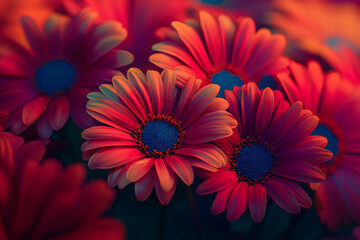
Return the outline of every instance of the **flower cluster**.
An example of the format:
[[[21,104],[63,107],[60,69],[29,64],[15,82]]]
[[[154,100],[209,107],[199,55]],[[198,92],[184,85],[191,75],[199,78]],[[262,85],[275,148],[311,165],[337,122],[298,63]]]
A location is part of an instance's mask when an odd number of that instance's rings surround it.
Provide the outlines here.
[[[125,239],[127,232],[119,218],[128,226],[130,239],[134,237],[132,222],[116,210],[123,198],[151,202],[155,206],[168,205],[173,206],[187,195],[195,228],[201,227],[196,205],[200,203],[215,215],[225,212],[220,218],[229,222],[251,216],[247,221],[259,223],[267,216],[266,209],[275,204],[290,214],[313,211],[318,217],[312,219],[327,227],[325,235],[347,225],[349,234],[359,237],[360,212],[360,34],[354,25],[360,18],[360,4],[331,1],[260,1],[248,8],[246,1],[228,1],[218,6],[192,0],[110,0],[101,2],[96,0],[3,0],[0,7],[0,156],[0,239]],[[124,196],[125,187],[133,184],[135,194]],[[248,233],[244,238],[258,238],[258,233]],[[277,237],[288,238],[289,230]],[[204,199],[212,201],[211,208]]]

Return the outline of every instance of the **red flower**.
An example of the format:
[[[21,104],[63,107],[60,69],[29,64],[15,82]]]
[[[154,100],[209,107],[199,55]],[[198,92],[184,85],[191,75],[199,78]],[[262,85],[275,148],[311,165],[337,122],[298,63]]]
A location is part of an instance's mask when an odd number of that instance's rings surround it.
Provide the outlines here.
[[[11,47],[5,51],[1,52],[0,67],[0,108],[8,111],[11,115],[9,120],[5,127],[11,126],[13,133],[19,134],[35,121],[39,135],[43,138],[47,138],[51,135],[52,131],[61,129],[71,115],[75,123],[84,128],[93,125],[93,120],[85,113],[86,94],[97,89],[101,83],[110,82],[113,75],[119,74],[119,68],[130,63],[133,55],[125,51],[113,49],[126,38],[126,30],[122,28],[120,23],[111,22],[95,23],[96,13],[84,10],[72,19],[58,15],[52,15],[43,26],[38,26],[30,17],[22,17],[22,23],[27,39],[26,44],[9,41]]]
[[[45,152],[45,147],[39,142],[33,141],[22,144],[22,138],[6,133],[0,133],[0,140],[0,239],[4,240],[25,239],[50,239],[83,240],[111,239],[116,240],[125,239],[125,231],[123,225],[115,219],[108,217],[102,217],[103,213],[108,210],[115,198],[115,192],[106,186],[106,182],[102,180],[96,180],[85,184],[86,170],[82,164],[74,164],[62,170],[61,165],[55,160],[46,160],[39,165]]]
[[[291,102],[302,101],[305,107],[318,116],[320,120],[319,125],[315,132],[328,138],[331,145],[327,146],[333,152],[334,156],[331,160],[325,163],[318,166],[326,175],[326,180],[322,183],[311,185],[315,192],[315,205],[322,222],[326,223],[329,229],[336,230],[342,222],[349,223],[352,219],[360,223],[360,182],[360,155],[359,151],[360,141],[360,90],[350,82],[341,78],[338,74],[333,72],[324,74],[319,64],[313,61],[305,67],[295,62],[291,62],[290,67],[292,77],[285,74],[279,74],[278,76],[286,94]]]
[[[175,21],[171,24],[175,31],[168,31],[168,35],[169,41],[162,42],[154,45],[152,50],[160,52],[152,55],[150,61],[161,68],[174,70],[179,77],[179,82],[182,86],[191,74],[202,80],[202,86],[211,83],[213,75],[225,70],[239,77],[244,83],[253,82],[259,83],[263,76],[269,74],[275,74],[286,70],[288,62],[282,55],[285,49],[286,42],[284,36],[277,34],[272,35],[269,30],[263,28],[257,31],[256,30],[254,21],[250,18],[240,18],[235,21],[224,15],[220,15],[217,19],[205,11],[200,11],[199,16],[199,20],[192,19],[186,23]]]
[[[105,84],[100,86],[101,92],[95,92],[88,95],[90,100],[87,105],[88,113],[107,126],[96,126],[85,130],[82,135],[87,141],[82,146],[84,160],[89,160],[88,166],[92,168],[111,169],[108,179],[109,186],[117,186],[121,189],[134,182],[137,200],[143,201],[148,198],[154,187],[159,200],[163,204],[169,203],[175,191],[177,176],[187,185],[192,185],[194,177],[193,167],[204,169],[208,171],[215,171],[226,164],[226,158],[223,152],[211,142],[231,135],[233,129],[237,124],[234,118],[225,110],[229,104],[223,99],[215,98],[220,88],[213,84],[207,86],[199,90],[200,82],[192,76],[182,89],[176,86],[176,76],[172,70],[165,70],[160,74],[155,71],[148,71],[146,76],[138,69],[131,68],[128,72],[127,78],[120,76],[113,77],[113,85]]]
[[[230,221],[234,221],[244,213],[249,206],[251,216],[255,222],[260,222],[264,218],[267,202],[267,193],[282,208],[291,213],[300,213],[300,206],[308,208],[313,204],[306,193],[296,181],[310,183],[323,181],[325,176],[315,165],[331,159],[332,153],[322,148],[326,145],[326,139],[321,136],[308,136],[317,126],[318,118],[307,110],[303,110],[301,102],[297,102],[290,106],[287,101],[283,100],[282,94],[278,91],[273,91],[267,88],[261,92],[253,82],[240,88],[236,86],[233,91],[225,91],[226,97],[230,105],[228,111],[233,114],[239,123],[232,136],[215,142],[228,156],[228,161],[226,167],[221,168],[216,172],[204,174],[207,178],[197,189],[197,194],[207,194],[218,192],[212,207],[212,211],[215,215],[227,209],[226,217]]]

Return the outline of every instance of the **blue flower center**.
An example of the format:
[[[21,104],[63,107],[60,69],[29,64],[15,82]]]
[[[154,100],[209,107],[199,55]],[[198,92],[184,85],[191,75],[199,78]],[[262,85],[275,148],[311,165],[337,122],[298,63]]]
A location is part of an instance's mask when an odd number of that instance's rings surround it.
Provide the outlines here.
[[[75,68],[65,61],[58,60],[56,61],[49,62],[39,68],[36,74],[36,83],[39,89],[47,93],[47,94],[51,94],[57,91],[62,91],[67,89],[74,82],[76,74]]]
[[[160,152],[165,152],[169,149],[171,150],[175,147],[178,142],[179,135],[178,132],[179,129],[175,126],[171,125],[168,121],[154,120],[156,121],[149,121],[145,126],[142,131],[141,136],[141,140],[148,148],[149,154],[155,151]]]
[[[244,84],[240,78],[238,76],[234,75],[233,75],[227,71],[223,70],[225,71],[222,71],[213,75],[211,79],[211,82],[220,86],[220,90],[218,94],[218,97],[226,98],[225,97],[224,91],[227,90],[233,90],[234,85],[235,86],[239,86],[240,87]]]
[[[319,124],[316,129],[315,129],[311,135],[319,135],[327,138],[328,142],[328,143],[325,148],[326,149],[332,152],[334,157],[337,155],[338,151],[338,139],[329,129],[329,128],[322,124]]]
[[[259,89],[262,90],[266,88],[267,87],[268,87],[273,90],[276,90],[277,88],[277,84],[275,80],[272,76],[268,75],[264,75],[259,83]]]
[[[260,144],[252,143],[253,144],[241,146],[238,154],[234,159],[235,170],[239,173],[240,177],[253,182],[263,179],[269,174],[271,173],[273,165],[275,159],[268,148]]]

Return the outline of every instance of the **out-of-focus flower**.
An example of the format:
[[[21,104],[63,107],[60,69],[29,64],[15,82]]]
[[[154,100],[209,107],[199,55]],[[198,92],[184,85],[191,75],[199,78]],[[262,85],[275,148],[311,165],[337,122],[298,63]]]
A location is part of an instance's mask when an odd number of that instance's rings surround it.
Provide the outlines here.
[[[360,240],[360,227],[355,227],[353,230],[353,234],[356,240]]]
[[[13,41],[7,41],[11,48],[1,52],[0,61],[0,108],[11,113],[10,119],[5,127],[11,126],[13,132],[19,134],[31,124],[36,121],[39,134],[43,139],[49,137],[54,129],[58,130],[62,128],[70,114],[75,123],[82,127],[89,127],[94,121],[85,113],[86,95],[90,92],[96,90],[102,82],[110,82],[114,74],[119,74],[118,69],[132,62],[132,55],[128,52],[120,50],[113,50],[126,38],[126,30],[122,28],[121,23],[111,22],[105,22],[101,24],[95,24],[97,13],[84,10],[71,20],[65,16],[54,15],[48,19],[44,25],[40,27],[29,17],[22,17],[22,23],[30,48]]]
[[[232,136],[215,142],[228,155],[228,161],[226,167],[221,168],[216,172],[205,174],[206,180],[200,184],[197,190],[197,194],[207,194],[218,192],[212,206],[212,211],[215,215],[227,209],[226,216],[229,221],[234,221],[243,214],[248,207],[254,222],[259,222],[264,218],[267,202],[267,193],[282,208],[291,213],[300,213],[300,207],[309,208],[313,202],[296,181],[310,183],[324,181],[325,175],[315,165],[330,160],[332,156],[331,152],[323,148],[326,144],[326,138],[319,136],[309,136],[317,126],[318,118],[308,110],[302,110],[302,102],[296,102],[290,106],[288,102],[284,100],[281,92],[267,88],[261,92],[255,83],[250,83],[240,88],[235,86],[233,91],[225,91],[226,98],[230,105],[228,111],[233,114],[239,123]]]
[[[360,90],[354,85],[343,79],[336,72],[324,74],[319,64],[313,61],[306,67],[294,62],[290,63],[292,78],[284,73],[278,75],[282,86],[291,103],[297,101],[302,101],[305,108],[310,110],[320,118],[319,126],[313,133],[325,136],[329,142],[326,148],[332,151],[335,156],[329,161],[318,166],[327,176],[325,182],[318,184],[310,184],[315,191],[315,205],[322,222],[326,224],[330,230],[336,230],[342,222],[349,223],[351,218],[360,224],[360,187],[360,153],[359,149],[360,143]]]
[[[359,84],[360,82],[360,55],[358,51],[355,51],[349,47],[348,47],[344,45],[340,46],[338,50],[335,50],[330,53],[328,58],[327,59],[328,62],[338,71],[339,71],[343,78],[345,78],[349,80],[355,84]]]
[[[125,230],[121,222],[113,218],[101,216],[111,205],[115,198],[115,192],[106,186],[106,182],[98,179],[84,185],[86,173],[85,167],[80,164],[72,164],[63,171],[58,161],[45,159],[44,163],[40,164],[45,152],[45,148],[40,142],[34,141],[23,144],[21,138],[7,133],[0,133],[0,188],[1,192],[0,205],[0,239],[4,240],[23,239],[94,239],[111,239],[116,240],[125,239]]]
[[[48,6],[43,4],[43,0],[2,0],[0,3],[0,44],[3,44],[3,38],[6,37],[22,42],[26,42],[25,36],[22,29],[20,21],[21,16],[25,14],[31,17],[38,23],[43,23],[50,14],[54,12],[53,9]]]
[[[104,1],[94,0],[62,0],[69,12],[75,13],[79,11],[84,7],[87,7],[99,14],[99,20],[114,20],[120,22],[128,32],[128,37],[121,46],[121,48],[129,51],[134,55],[134,62],[131,66],[139,67],[141,70],[145,71],[153,68],[154,66],[149,63],[148,59],[152,52],[150,47],[160,40],[155,33],[158,28],[168,26],[173,20],[182,20],[186,18],[186,5],[189,0],[173,0],[164,2],[163,0],[108,0]]]
[[[81,136],[87,140],[82,146],[83,157],[91,168],[111,169],[108,178],[108,184],[113,187],[117,185],[121,189],[135,181],[135,193],[138,200],[143,201],[148,198],[154,187],[159,200],[163,204],[168,204],[174,193],[176,187],[177,175],[186,185],[192,185],[194,177],[193,167],[204,169],[208,171],[215,171],[226,164],[226,155],[211,142],[232,135],[232,129],[238,124],[232,115],[225,111],[229,104],[224,99],[216,98],[220,87],[212,84],[198,91],[201,81],[191,77],[182,89],[176,86],[176,76],[172,70],[164,70],[161,75],[155,71],[148,71],[146,76],[138,69],[133,68],[128,71],[127,79],[121,76],[113,77],[113,85],[105,84],[100,86],[101,92],[88,94],[89,100],[87,107],[88,112],[92,117],[108,126],[96,126],[85,130]]]
[[[156,65],[164,69],[169,68],[174,70],[179,77],[179,84],[183,85],[191,74],[202,80],[202,86],[206,85],[212,82],[212,77],[221,72],[226,71],[231,74],[238,76],[244,83],[253,82],[259,83],[263,76],[269,74],[275,74],[286,70],[288,60],[282,56],[286,42],[284,37],[278,34],[272,35],[268,29],[261,29],[256,32],[254,20],[247,18],[241,18],[235,21],[224,15],[220,15],[217,20],[211,15],[204,11],[200,11],[199,16],[199,21],[193,19],[185,23],[174,21],[172,25],[175,31],[168,33],[170,41],[165,41],[154,45],[152,50],[162,52],[154,54],[150,57],[150,61]],[[226,89],[233,89],[231,86]]]
[[[336,3],[324,0],[277,0],[275,9],[278,10],[271,13],[268,18],[269,23],[278,28],[290,39],[289,43],[299,47],[304,50],[312,54],[315,54],[327,59],[333,49],[337,49],[339,45],[344,44],[355,48],[360,49],[360,30],[357,23],[360,22],[360,6],[347,2]]]

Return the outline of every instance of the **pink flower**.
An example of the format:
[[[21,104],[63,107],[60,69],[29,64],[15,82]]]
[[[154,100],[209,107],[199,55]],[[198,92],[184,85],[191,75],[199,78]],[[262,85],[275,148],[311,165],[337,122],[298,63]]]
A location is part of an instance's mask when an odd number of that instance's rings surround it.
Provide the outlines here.
[[[222,71],[226,71],[239,77],[244,83],[253,82],[259,83],[261,79],[264,75],[270,75],[285,71],[287,66],[288,62],[282,55],[284,51],[286,43],[285,39],[282,35],[276,34],[272,35],[269,30],[264,28],[256,31],[255,24],[251,18],[240,18],[235,21],[224,15],[219,15],[218,20],[205,11],[200,11],[199,16],[199,20],[192,19],[186,23],[175,21],[171,24],[175,31],[170,31],[167,33],[169,41],[165,41],[154,45],[152,50],[160,52],[152,55],[149,60],[156,65],[164,69],[168,68],[174,70],[179,77],[179,84],[183,85],[191,74],[202,80],[202,86],[211,83],[214,75]]]
[[[61,129],[70,115],[76,124],[82,127],[92,126],[93,120],[85,113],[86,94],[97,89],[101,83],[110,82],[112,76],[119,73],[117,69],[132,62],[132,55],[124,50],[112,50],[126,38],[126,30],[122,28],[121,24],[113,22],[105,22],[101,24],[95,24],[96,13],[85,10],[71,20],[65,16],[53,15],[40,27],[29,17],[22,17],[22,23],[27,39],[28,46],[11,41],[7,43],[12,47],[3,52],[0,61],[0,109],[10,112],[11,116],[5,127],[11,126],[13,132],[18,135],[31,124],[36,122],[39,134],[43,138],[49,137],[53,130]]]
[[[249,208],[251,216],[255,222],[260,222],[264,218],[267,202],[267,193],[282,208],[291,213],[300,213],[300,207],[309,208],[313,202],[297,182],[311,183],[324,181],[325,176],[315,165],[331,159],[332,153],[323,148],[326,144],[326,138],[318,136],[309,136],[317,126],[318,118],[309,111],[302,109],[302,102],[297,102],[290,106],[288,102],[284,100],[282,95],[278,90],[273,91],[268,88],[260,91],[255,83],[250,83],[240,88],[236,86],[233,91],[225,91],[226,97],[230,105],[228,111],[233,114],[239,123],[232,136],[215,142],[228,156],[227,165],[215,172],[205,174],[206,179],[197,189],[198,194],[208,194],[218,192],[212,206],[212,212],[217,215],[227,209],[226,216],[228,221],[234,221],[239,217]]]
[[[333,72],[324,74],[319,64],[312,61],[305,67],[295,62],[290,62],[291,77],[285,74],[279,74],[278,76],[286,94],[291,102],[302,101],[305,108],[310,110],[319,117],[320,121],[315,133],[327,137],[329,141],[327,148],[333,152],[334,156],[331,160],[323,164],[319,164],[319,168],[326,174],[326,179],[323,183],[311,184],[311,186],[315,191],[315,205],[321,220],[331,230],[337,230],[342,222],[348,223],[353,220],[360,224],[360,217],[358,213],[360,212],[360,156],[359,152],[360,140],[360,96],[360,90],[350,82],[343,79],[338,74]]]
[[[85,184],[86,170],[82,164],[74,164],[69,166],[63,171],[59,162],[55,160],[45,160],[40,166],[38,162],[43,159],[45,148],[40,142],[35,141],[24,143],[22,139],[9,133],[0,133],[0,189],[1,193],[0,204],[0,239],[4,240],[21,239],[64,239],[83,240],[109,239],[116,240],[125,239],[125,229],[121,222],[109,217],[102,217],[103,213],[109,209],[115,198],[115,192],[108,188],[104,180],[95,180]]]
[[[225,165],[226,157],[222,151],[210,142],[232,135],[232,130],[237,124],[232,115],[225,111],[229,104],[224,99],[216,98],[219,87],[213,84],[199,90],[201,81],[191,77],[182,90],[176,84],[176,76],[172,70],[165,70],[160,74],[155,71],[148,71],[146,76],[138,69],[132,68],[128,71],[127,78],[118,75],[113,78],[113,85],[105,84],[100,86],[100,92],[95,92],[88,95],[89,99],[87,106],[88,113],[106,126],[96,126],[85,130],[81,136],[87,140],[82,146],[84,160],[89,160],[88,164],[90,168],[111,169],[107,180],[111,187],[117,186],[121,189],[133,182],[135,183],[135,193],[138,200],[143,201],[148,198],[154,187],[159,201],[163,204],[168,204],[173,196],[176,186],[177,176],[187,185],[192,185],[194,177],[193,167],[213,171]]]

